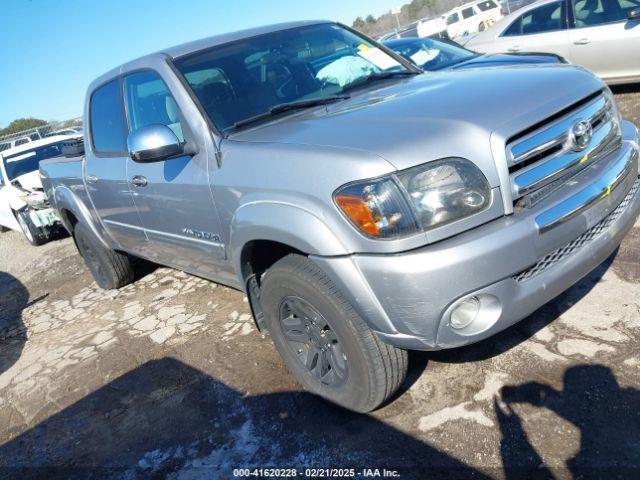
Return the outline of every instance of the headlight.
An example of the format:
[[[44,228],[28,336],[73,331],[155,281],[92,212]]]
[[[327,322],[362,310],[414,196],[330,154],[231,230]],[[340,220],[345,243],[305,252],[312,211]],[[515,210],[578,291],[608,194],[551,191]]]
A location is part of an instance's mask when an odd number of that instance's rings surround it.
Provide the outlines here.
[[[610,106],[609,109],[614,126],[618,135],[621,135],[622,129],[622,116],[620,110],[618,106],[615,98],[611,90],[606,86],[604,93],[606,99]]]
[[[335,202],[355,226],[364,233],[370,236],[380,238],[394,238],[438,227],[483,211],[491,204],[491,190],[486,178],[476,166],[467,160],[454,158],[433,162],[403,171],[378,180],[361,182],[344,186],[334,194]]]
[[[409,195],[418,217],[418,221],[423,229],[427,229],[446,224],[482,211],[490,204],[490,188],[486,179],[480,170],[469,161],[461,159],[449,159],[410,169],[398,176]]]
[[[345,186],[334,195],[335,201],[350,220],[361,231],[370,236],[382,238],[387,238],[410,234],[419,231],[415,216],[404,197],[400,187],[395,179],[390,178],[380,180],[353,184]]]

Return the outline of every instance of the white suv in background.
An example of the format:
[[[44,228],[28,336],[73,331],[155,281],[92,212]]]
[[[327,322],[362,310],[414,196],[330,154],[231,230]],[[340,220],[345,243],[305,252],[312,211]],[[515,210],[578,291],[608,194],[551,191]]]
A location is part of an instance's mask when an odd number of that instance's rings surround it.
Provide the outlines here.
[[[448,36],[453,39],[479,32],[484,30],[503,17],[503,12],[502,8],[497,0],[480,0],[465,4],[452,10],[444,15],[446,23],[446,27]]]

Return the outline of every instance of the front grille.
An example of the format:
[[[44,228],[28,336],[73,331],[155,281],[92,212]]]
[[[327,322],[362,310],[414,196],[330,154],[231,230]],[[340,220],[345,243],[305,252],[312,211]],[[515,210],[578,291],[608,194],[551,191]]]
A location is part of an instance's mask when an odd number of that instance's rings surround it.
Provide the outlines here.
[[[506,151],[509,169],[511,193],[515,208],[529,208],[558,189],[587,166],[614,152],[621,144],[621,134],[616,107],[610,95],[600,92],[588,97],[572,107],[551,117],[548,121],[537,124],[512,138],[507,144]],[[575,124],[580,121],[588,122],[592,130],[591,140],[582,151],[573,146],[570,132]]]
[[[640,178],[633,185],[629,192],[618,206],[598,223],[578,237],[572,241],[545,256],[531,267],[511,277],[518,282],[523,282],[532,278],[548,269],[552,266],[579,250],[607,230],[626,208],[640,189]]]

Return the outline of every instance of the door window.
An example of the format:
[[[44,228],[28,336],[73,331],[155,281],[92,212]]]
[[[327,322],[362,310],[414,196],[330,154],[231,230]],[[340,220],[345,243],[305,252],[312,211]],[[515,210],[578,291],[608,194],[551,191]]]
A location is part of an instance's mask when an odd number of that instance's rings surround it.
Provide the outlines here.
[[[460,20],[459,19],[458,13],[453,13],[448,16],[446,20],[446,24],[449,25],[456,23]]]
[[[122,104],[120,84],[119,79],[116,79],[95,90],[91,97],[90,104],[90,129],[93,148],[97,153],[121,153],[126,151],[126,126]]]
[[[153,124],[161,124],[169,127],[180,141],[185,141],[180,120],[180,113],[176,102],[163,81],[156,72],[149,71],[144,71],[127,75],[124,80],[125,93],[130,133],[142,127]]]
[[[462,13],[463,19],[466,19],[471,17],[475,15],[474,11],[472,7],[469,7],[464,9],[463,8]]]
[[[640,7],[640,1],[636,0],[572,0],[576,28],[596,26],[621,21],[626,21],[631,10]]]
[[[530,10],[522,15],[506,29],[502,36],[527,35],[561,30],[567,27],[564,21],[563,2],[555,2]]]

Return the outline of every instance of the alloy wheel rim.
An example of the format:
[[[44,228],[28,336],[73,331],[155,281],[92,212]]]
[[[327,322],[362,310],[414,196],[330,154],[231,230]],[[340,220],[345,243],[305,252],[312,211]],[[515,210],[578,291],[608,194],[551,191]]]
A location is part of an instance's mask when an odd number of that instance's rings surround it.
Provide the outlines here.
[[[323,384],[332,387],[338,387],[346,381],[348,374],[348,364],[347,359],[337,335],[321,313],[307,301],[299,297],[289,296],[282,299],[279,315],[280,325],[287,344],[293,351],[297,359],[312,376]]]

